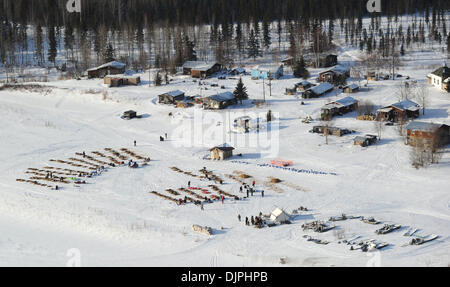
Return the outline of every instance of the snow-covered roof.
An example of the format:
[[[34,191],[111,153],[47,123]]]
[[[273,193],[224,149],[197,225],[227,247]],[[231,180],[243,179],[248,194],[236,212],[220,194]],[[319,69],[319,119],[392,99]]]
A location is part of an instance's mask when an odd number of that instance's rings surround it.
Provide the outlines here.
[[[446,64],[444,64],[444,66],[441,67],[432,72],[431,74],[434,75],[441,77],[445,77],[450,75],[450,68],[446,66]]]
[[[394,109],[392,108],[381,108],[383,109],[379,109],[378,112],[384,113],[388,113],[392,111]]]
[[[233,71],[235,71],[239,73],[245,73],[245,69],[241,67],[236,67],[238,68],[234,68]]]
[[[289,215],[281,209],[280,208],[276,208],[271,214],[270,219],[273,221],[284,221],[289,220]]]
[[[110,78],[127,79],[134,79],[139,78],[139,76],[129,75],[121,74],[117,74],[115,75],[108,75],[104,77],[106,78]]]
[[[407,130],[418,131],[429,131],[433,132],[442,127],[444,125],[442,124],[428,123],[426,122],[414,121],[409,124],[406,127]]]
[[[235,148],[231,146],[226,143],[223,144],[212,148],[211,150],[218,149],[224,151],[230,151],[235,150]]]
[[[110,67],[117,69],[124,69],[126,66],[126,64],[116,61],[111,61],[113,62],[106,63],[102,65],[95,68],[92,68],[87,71],[93,71],[105,68]]]
[[[232,100],[236,97],[235,96],[232,92],[225,92],[220,94],[209,96],[208,98],[210,99],[219,102],[223,102],[227,101]]]
[[[295,85],[296,87],[301,86],[305,86],[312,85],[312,83],[308,82],[310,81],[305,80],[301,82],[300,82]]]
[[[169,95],[173,97],[176,97],[184,95],[184,92],[183,92],[179,90],[174,90],[176,91],[171,91],[167,93]]]
[[[254,68],[254,70],[262,71],[266,72],[277,73],[278,71],[282,66],[283,65],[271,64],[262,64]]]
[[[337,66],[336,66],[321,73],[320,74],[328,73],[329,72],[333,72],[341,74],[345,74],[349,72],[350,71],[349,67],[340,65],[339,65]]]
[[[352,85],[348,85],[344,87],[344,89],[349,88],[353,90],[357,89],[360,87],[356,84],[350,84]]]
[[[343,98],[334,102],[335,103],[344,107],[350,106],[356,104],[358,101],[355,99],[351,97],[347,97]]]
[[[402,110],[410,110],[414,111],[421,107],[420,106],[420,105],[410,100],[407,99],[400,102],[394,104],[391,106],[399,109]]]
[[[331,83],[327,82],[326,82],[314,87],[313,87],[307,90],[310,91],[311,91],[318,95],[321,95],[333,89],[334,87]]]
[[[188,61],[184,63],[183,68],[187,68],[189,69],[201,71],[205,71],[209,70],[214,67],[217,63],[216,62],[212,62],[194,61]]]
[[[446,83],[449,83],[450,81],[450,77],[446,79],[442,82]]]

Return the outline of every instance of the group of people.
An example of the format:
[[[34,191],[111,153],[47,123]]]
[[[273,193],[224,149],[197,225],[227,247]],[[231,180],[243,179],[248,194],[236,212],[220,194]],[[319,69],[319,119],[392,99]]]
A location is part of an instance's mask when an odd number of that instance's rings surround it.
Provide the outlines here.
[[[245,219],[245,225],[248,226],[255,226],[262,227],[265,223],[264,219],[263,221],[263,215],[261,211],[259,215],[260,216],[251,216],[250,219],[247,217]],[[241,216],[239,213],[238,218],[239,222],[243,221],[242,220]]]
[[[244,184],[240,186],[240,192],[241,194],[244,190],[244,188],[246,192],[246,196],[248,199],[251,195],[253,198],[255,191],[255,187],[256,183],[254,180],[252,183],[252,186],[247,185],[249,184]],[[261,190],[261,196],[264,197],[264,190]]]

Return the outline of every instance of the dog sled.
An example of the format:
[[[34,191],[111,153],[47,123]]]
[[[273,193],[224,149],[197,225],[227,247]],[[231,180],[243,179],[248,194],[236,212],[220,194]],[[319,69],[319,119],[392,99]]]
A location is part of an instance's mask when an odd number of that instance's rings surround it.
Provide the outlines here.
[[[378,221],[372,217],[370,218],[364,218],[363,216],[362,220],[363,222],[368,224],[375,225],[382,224],[380,223],[382,222]]]
[[[206,227],[205,225],[205,227],[198,225],[193,225],[192,228],[194,231],[202,234],[209,235],[213,235],[213,231],[211,227]]]

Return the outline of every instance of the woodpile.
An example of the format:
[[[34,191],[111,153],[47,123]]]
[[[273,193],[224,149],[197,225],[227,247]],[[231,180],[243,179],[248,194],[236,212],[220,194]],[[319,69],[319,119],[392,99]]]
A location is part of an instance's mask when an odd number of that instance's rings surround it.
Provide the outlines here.
[[[366,121],[374,121],[376,120],[376,116],[374,115],[360,115],[362,116],[358,116],[357,119],[357,120]]]

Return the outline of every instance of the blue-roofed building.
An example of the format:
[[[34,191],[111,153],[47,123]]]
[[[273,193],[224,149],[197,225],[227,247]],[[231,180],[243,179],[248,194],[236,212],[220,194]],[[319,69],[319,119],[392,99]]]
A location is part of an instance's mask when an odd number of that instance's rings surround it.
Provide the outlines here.
[[[262,79],[268,80],[272,80],[281,78],[284,74],[284,69],[283,65],[278,65],[267,64],[263,65],[260,65],[251,70],[251,78],[255,80]]]
[[[417,119],[420,115],[420,105],[410,100],[407,99],[391,105],[378,110],[377,113],[377,120],[382,121],[400,122],[409,119]]]
[[[413,146],[428,146],[434,148],[436,148],[450,144],[450,126],[445,124],[428,123],[426,122],[413,121],[406,127],[407,133],[407,144]]]
[[[172,91],[159,95],[159,103],[162,104],[174,104],[178,101],[183,101],[185,98],[185,93],[179,90],[174,90],[176,91]]]

